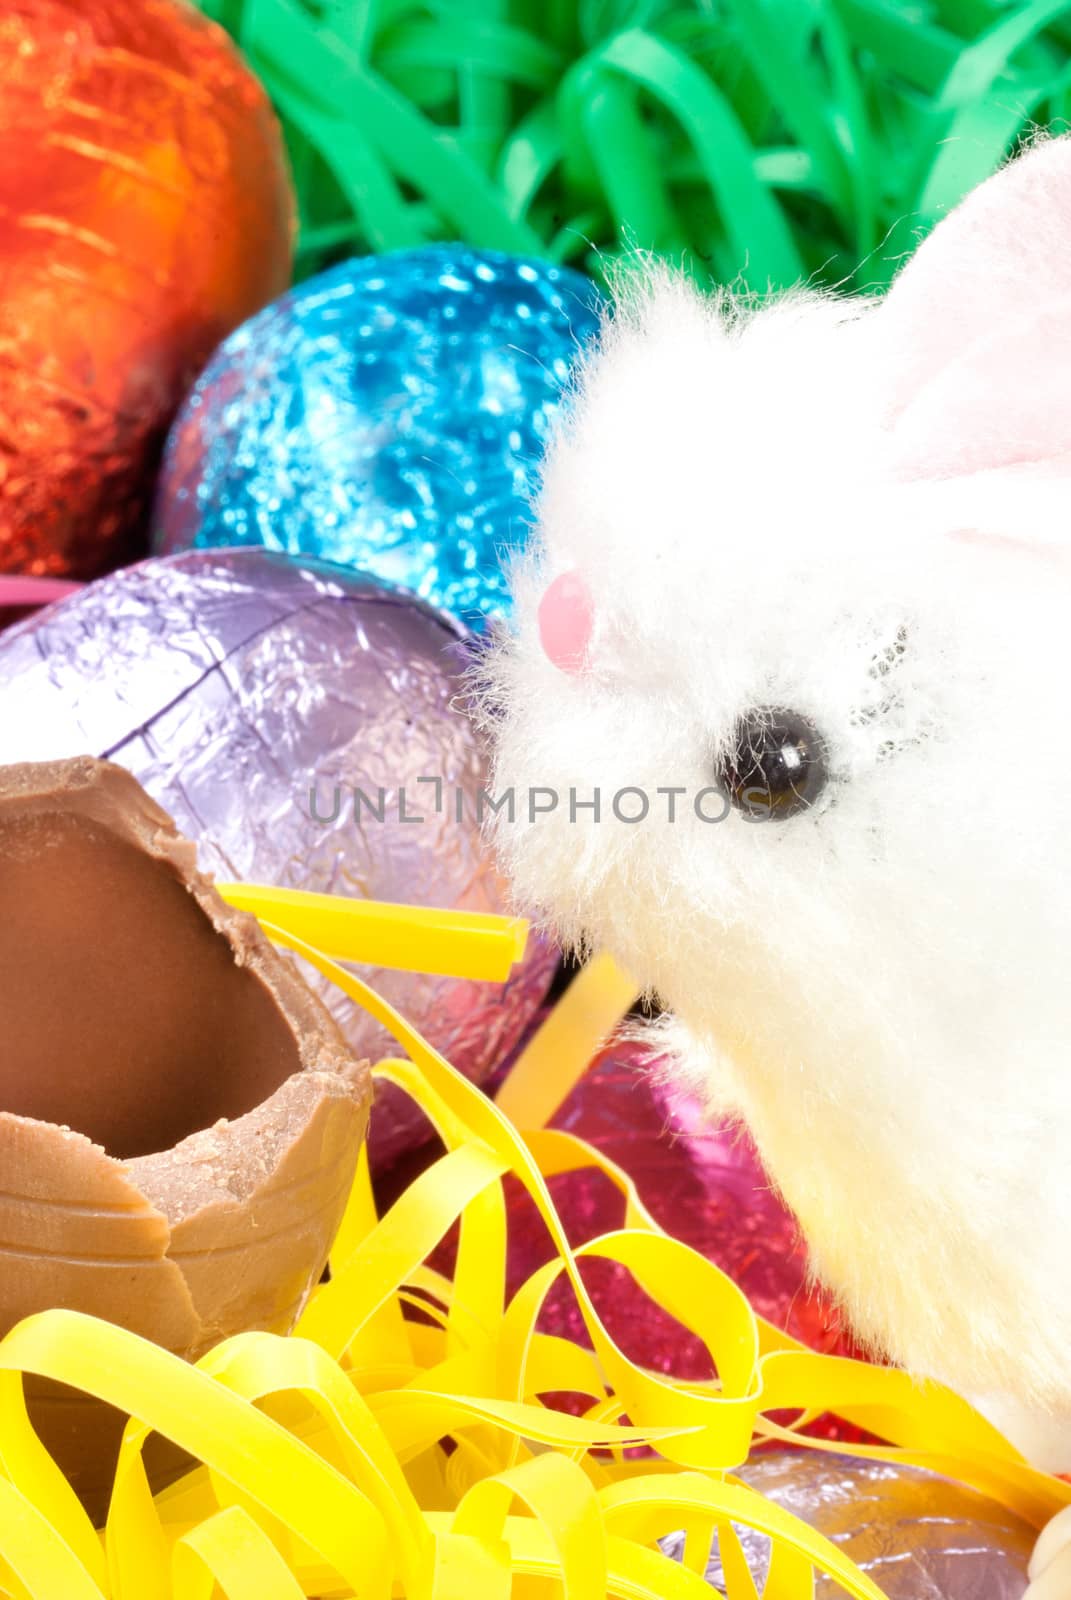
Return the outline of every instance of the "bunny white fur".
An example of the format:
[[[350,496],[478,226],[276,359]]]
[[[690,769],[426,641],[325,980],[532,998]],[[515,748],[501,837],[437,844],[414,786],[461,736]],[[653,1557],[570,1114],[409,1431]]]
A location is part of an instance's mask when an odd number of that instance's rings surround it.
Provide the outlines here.
[[[672,1010],[682,1066],[707,1086],[713,1106],[741,1113],[810,1243],[819,1274],[838,1290],[859,1333],[914,1371],[976,1393],[1010,1393],[1065,1431],[1071,1464],[1071,736],[1068,715],[1071,501],[1071,143],[1041,143],[979,190],[933,232],[880,303],[798,294],[755,308],[700,294],[666,274],[628,290],[586,365],[545,469],[534,542],[515,570],[516,628],[492,650],[489,669],[496,791],[516,790],[516,822],[500,813],[496,838],[521,902],[569,940],[608,949]],[[712,783],[739,716],[757,707],[789,707],[809,718],[827,741],[832,780],[811,810],[782,821],[699,821],[690,798]],[[563,673],[540,649],[536,608],[551,579],[575,569],[594,595],[595,624],[586,671]],[[609,802],[626,785],[651,797],[647,821],[622,823]],[[556,790],[558,809],[529,819],[527,789]],[[601,790],[602,818],[568,810],[571,787],[580,801]],[[665,786],[686,789],[670,825]]]

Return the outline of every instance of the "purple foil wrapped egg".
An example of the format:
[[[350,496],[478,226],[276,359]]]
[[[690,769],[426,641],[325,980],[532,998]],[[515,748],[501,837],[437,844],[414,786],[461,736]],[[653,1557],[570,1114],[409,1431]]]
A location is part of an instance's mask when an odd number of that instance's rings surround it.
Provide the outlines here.
[[[120,570],[0,635],[0,763],[87,754],[107,757],[128,768],[198,846],[200,864],[222,880],[239,879],[417,904],[500,912],[505,894],[480,837],[476,798],[487,777],[475,731],[457,701],[470,637],[449,617],[408,594],[324,565],[252,549],[190,552]],[[545,994],[557,957],[537,940],[505,985],[362,968],[363,975],[463,1073],[480,1082],[517,1043]],[[427,1126],[405,1097],[387,1086],[377,1100],[370,1141],[374,1165],[382,1167],[423,1137]],[[397,1052],[392,1040],[333,987],[306,968],[357,1050],[375,1059]]]
[[[860,1566],[889,1600],[1021,1600],[1027,1585],[1027,1568],[1036,1533],[1016,1515],[975,1490],[911,1466],[800,1450],[757,1455],[736,1474],[761,1494],[817,1529]],[[738,1529],[752,1574],[761,1590],[768,1569],[769,1541],[749,1529]],[[726,1592],[722,1565],[715,1548],[706,1576],[715,1594]],[[844,1591],[829,1579],[818,1578],[814,1600],[833,1600]],[[683,1541],[679,1534],[661,1541],[665,1552],[679,1556]]]

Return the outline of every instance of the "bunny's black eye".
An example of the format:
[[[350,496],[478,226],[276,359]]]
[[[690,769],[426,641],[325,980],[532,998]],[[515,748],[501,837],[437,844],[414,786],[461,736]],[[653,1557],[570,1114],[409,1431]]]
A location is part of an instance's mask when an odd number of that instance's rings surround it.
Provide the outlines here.
[[[718,774],[732,804],[744,814],[754,818],[784,819],[805,810],[815,802],[828,781],[828,768],[821,738],[811,723],[799,713],[783,708],[760,708],[746,713],[737,723],[728,754]]]

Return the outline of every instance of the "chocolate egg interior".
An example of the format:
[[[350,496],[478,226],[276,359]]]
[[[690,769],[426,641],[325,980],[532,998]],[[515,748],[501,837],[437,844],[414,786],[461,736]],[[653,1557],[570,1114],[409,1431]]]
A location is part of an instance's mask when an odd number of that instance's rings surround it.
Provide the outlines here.
[[[238,1118],[265,1099],[302,1065],[295,1033],[265,981],[241,960],[241,947],[214,924],[168,854],[150,853],[158,838],[149,812],[131,824],[129,789],[136,786],[119,773],[111,784],[95,787],[108,803],[72,810],[70,780],[64,777],[32,794],[0,790],[0,1007],[4,1036],[0,1059],[0,1110],[74,1128],[120,1159],[165,1150],[186,1136],[223,1118]]]
[[[274,950],[253,918],[228,906],[196,865],[196,851],[127,771],[103,761],[78,759],[0,769],[0,1336],[28,1316],[60,1306],[111,1321],[192,1361],[232,1334],[251,1329],[291,1332],[322,1271],[350,1191],[370,1105],[370,1075],[291,964]],[[94,1519],[105,1518],[124,1416],[93,1396],[30,1375],[25,1386],[32,1424]],[[186,1462],[176,1445],[160,1441],[146,1459],[153,1488],[167,1483]]]

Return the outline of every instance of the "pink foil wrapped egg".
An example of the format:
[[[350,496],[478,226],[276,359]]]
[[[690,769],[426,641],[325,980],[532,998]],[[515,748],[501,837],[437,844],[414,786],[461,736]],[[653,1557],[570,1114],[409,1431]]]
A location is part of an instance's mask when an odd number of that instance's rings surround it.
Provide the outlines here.
[[[722,1268],[743,1289],[755,1311],[819,1352],[858,1356],[830,1298],[809,1280],[807,1254],[796,1222],[775,1193],[746,1134],[733,1124],[709,1122],[699,1102],[673,1081],[667,1062],[639,1043],[617,1041],[599,1055],[553,1117],[551,1127],[579,1136],[630,1174],[657,1223]],[[647,1368],[697,1382],[712,1376],[709,1358],[700,1341],[649,1300],[624,1267],[595,1257],[583,1262],[585,1278],[607,1326],[628,1357]],[[551,1178],[551,1193],[574,1244],[622,1226],[623,1200],[613,1183],[594,1167]],[[510,1293],[554,1253],[547,1232],[523,1189],[510,1181]],[[563,1279],[548,1297],[539,1327],[545,1331],[587,1342],[579,1307]],[[817,1426],[827,1436],[858,1441],[860,1432],[832,1418]]]

